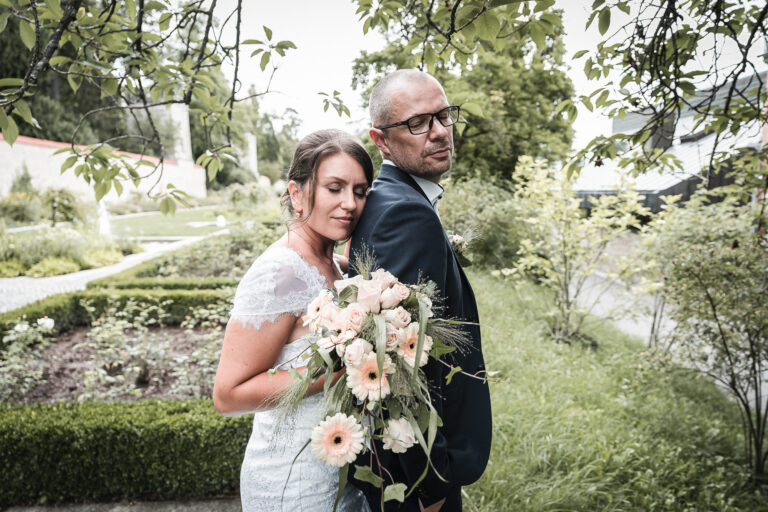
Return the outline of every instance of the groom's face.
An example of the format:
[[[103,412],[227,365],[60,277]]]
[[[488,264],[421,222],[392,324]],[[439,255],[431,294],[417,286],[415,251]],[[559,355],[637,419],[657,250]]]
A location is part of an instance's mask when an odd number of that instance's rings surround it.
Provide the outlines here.
[[[383,130],[371,129],[371,135],[385,158],[392,160],[401,170],[433,181],[438,182],[441,176],[451,168],[453,148],[452,126],[445,127],[437,119],[433,119],[432,127],[428,133],[416,135],[411,134],[408,127],[403,125]],[[388,124],[403,121],[418,114],[435,113],[450,105],[441,87],[431,78],[414,82],[405,82],[394,87],[391,92],[391,106]]]

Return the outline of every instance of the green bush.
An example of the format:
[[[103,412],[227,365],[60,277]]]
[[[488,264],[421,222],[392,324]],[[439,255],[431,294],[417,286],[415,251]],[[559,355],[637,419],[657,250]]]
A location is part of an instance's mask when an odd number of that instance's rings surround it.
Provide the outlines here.
[[[57,226],[55,227],[47,227],[19,233],[0,233],[0,252],[4,259],[14,258],[21,261],[25,268],[29,268],[49,257],[68,258],[74,261],[83,268],[87,266],[86,256],[89,252],[100,251],[116,251],[117,247],[110,237],[92,232],[84,229],[80,230],[65,226]]]
[[[86,268],[96,268],[114,264],[120,262],[123,258],[123,253],[120,251],[112,249],[94,249],[87,251],[83,258],[83,266]]]
[[[81,269],[80,265],[70,258],[66,258],[51,256],[49,256],[30,267],[24,274],[30,277],[42,277],[58,275],[76,272]]]
[[[43,209],[40,200],[35,194],[26,192],[11,192],[0,200],[0,217],[10,220],[17,224],[26,224],[35,223],[42,219]]]
[[[25,269],[23,265],[19,260],[14,258],[6,261],[0,261],[0,277],[6,278],[9,277],[15,277],[23,274]]]
[[[468,258],[476,265],[495,267],[510,266],[516,259],[520,241],[519,218],[516,212],[511,193],[486,181],[475,179],[451,184],[446,189],[445,199],[440,202],[439,212],[446,229],[470,239]]]
[[[169,290],[174,289],[213,289],[229,287],[236,287],[238,283],[237,279],[209,277],[207,278],[168,278],[154,277],[134,278],[136,277],[113,280],[114,275],[90,282],[86,286],[87,289],[107,288],[126,289],[130,288],[139,289],[156,288]]]
[[[173,302],[163,308],[170,315],[164,321],[166,325],[180,325],[193,309],[218,303],[223,300],[231,301],[235,291],[231,288],[218,288],[220,289],[198,290],[106,289],[89,290],[55,295],[27,305],[12,311],[0,314],[0,333],[12,329],[22,318],[31,323],[42,317],[47,316],[56,322],[55,332],[60,333],[77,326],[90,325],[91,317],[81,304],[82,299],[88,300],[95,309],[93,315],[98,317],[105,311],[110,298],[115,298],[123,304],[129,301],[158,303],[169,300]]]
[[[234,493],[238,488],[240,466],[251,427],[251,417],[224,418],[215,411],[210,400],[189,401],[146,401],[131,403],[36,404],[28,406],[11,406],[0,404],[0,468],[3,484],[0,488],[0,505],[5,506],[27,503],[93,500],[103,501],[122,499],[198,497]]]

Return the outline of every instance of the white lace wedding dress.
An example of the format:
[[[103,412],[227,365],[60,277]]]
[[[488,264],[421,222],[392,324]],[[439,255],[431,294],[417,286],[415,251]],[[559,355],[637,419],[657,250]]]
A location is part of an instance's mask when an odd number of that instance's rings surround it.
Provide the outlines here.
[[[315,458],[308,445],[294,462],[297,454],[309,439],[312,430],[323,418],[323,393],[304,398],[289,422],[278,425],[277,414],[271,410],[255,412],[252,434],[249,440],[241,470],[240,491],[243,510],[247,512],[288,511],[332,511],[338,488],[338,470]],[[307,306],[327,285],[325,278],[318,269],[310,265],[297,253],[285,246],[273,245],[256,259],[238,286],[230,319],[257,329],[265,322],[273,322],[282,314],[300,316]],[[299,339],[286,343],[273,366],[302,366],[301,360],[292,360],[311,344],[307,339]],[[351,485],[347,485],[337,510],[344,512],[360,512],[369,510],[362,493]]]

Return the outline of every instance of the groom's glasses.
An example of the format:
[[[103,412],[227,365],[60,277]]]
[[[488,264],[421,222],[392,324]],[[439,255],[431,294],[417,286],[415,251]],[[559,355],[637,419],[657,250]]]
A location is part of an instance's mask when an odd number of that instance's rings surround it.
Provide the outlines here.
[[[460,106],[449,106],[437,112],[430,114],[418,114],[403,121],[384,126],[377,126],[376,128],[381,130],[395,127],[403,125],[407,126],[411,134],[416,135],[427,133],[432,129],[435,117],[445,128],[454,124],[459,121]]]

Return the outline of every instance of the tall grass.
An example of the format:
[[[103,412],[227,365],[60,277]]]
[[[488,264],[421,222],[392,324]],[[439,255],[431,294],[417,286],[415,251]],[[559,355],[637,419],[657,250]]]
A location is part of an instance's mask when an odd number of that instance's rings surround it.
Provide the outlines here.
[[[768,496],[747,486],[748,474],[743,465],[741,428],[738,409],[720,390],[704,379],[681,371],[665,372],[649,369],[643,356],[644,345],[605,324],[588,333],[599,341],[594,350],[552,342],[546,334],[546,324],[537,318],[546,307],[547,294],[532,284],[515,285],[478,271],[469,273],[479,302],[485,359],[488,369],[501,372],[491,384],[494,436],[490,464],[481,480],[465,489],[465,511],[705,511],[768,510]]]

